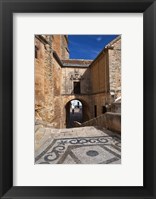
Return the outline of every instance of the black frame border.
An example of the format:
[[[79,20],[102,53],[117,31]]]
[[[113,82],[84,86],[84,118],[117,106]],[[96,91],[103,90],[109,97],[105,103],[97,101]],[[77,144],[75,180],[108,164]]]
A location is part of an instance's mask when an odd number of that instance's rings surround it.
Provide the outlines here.
[[[142,199],[145,198],[152,199],[156,198],[156,173],[155,169],[156,165],[156,122],[154,122],[156,118],[156,109],[155,105],[156,97],[156,66],[155,68],[156,60],[156,0],[86,0],[85,1],[79,0],[71,1],[73,0],[0,0],[0,198],[52,198],[63,199],[71,197],[74,198],[86,198],[84,199],[93,198],[101,198],[118,199],[122,197],[131,199],[138,198]],[[13,184],[13,13],[50,13],[48,12],[80,13],[84,12],[85,13],[127,13],[143,13],[144,37],[144,64],[143,68],[144,74],[144,103],[143,107],[144,117],[144,127],[143,125],[144,133],[144,187],[73,187],[20,187],[22,186],[14,187]]]

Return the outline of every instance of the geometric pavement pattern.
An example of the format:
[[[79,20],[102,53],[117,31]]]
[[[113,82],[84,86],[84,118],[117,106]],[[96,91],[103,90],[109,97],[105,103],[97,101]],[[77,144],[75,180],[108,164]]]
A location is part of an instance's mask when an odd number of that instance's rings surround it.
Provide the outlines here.
[[[107,136],[82,137],[62,138],[54,139],[35,159],[35,163],[38,164],[120,164],[121,162],[121,141],[120,136],[112,135],[105,135]]]

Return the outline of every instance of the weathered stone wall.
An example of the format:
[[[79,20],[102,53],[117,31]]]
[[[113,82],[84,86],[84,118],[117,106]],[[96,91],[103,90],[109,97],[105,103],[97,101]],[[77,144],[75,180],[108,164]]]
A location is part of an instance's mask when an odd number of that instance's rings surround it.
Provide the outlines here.
[[[68,94],[66,95],[73,94],[74,86],[74,82],[80,82],[80,88],[81,94],[89,94],[91,92],[90,75],[90,70],[88,68],[76,67],[66,67],[62,68],[62,94]],[[78,75],[77,76],[77,77],[74,76]]]
[[[121,37],[118,37],[110,43],[109,43],[107,47],[103,49],[103,50],[98,56],[91,64],[90,66],[91,74],[91,81],[92,91],[91,89],[92,97],[92,113],[94,113],[91,117],[95,117],[95,105],[97,110],[96,113],[97,117],[103,113],[103,106],[107,107],[107,110],[109,110],[110,105],[113,101],[114,100],[111,95],[113,90],[116,98],[120,96],[121,94]]]
[[[61,35],[52,35],[52,48],[57,54],[61,59],[62,54],[61,45]]]
[[[111,111],[117,113],[121,113],[121,103],[113,103],[111,106]]]
[[[35,117],[49,122],[52,109],[51,103],[50,105],[49,103],[49,99],[53,97],[51,92],[52,86],[52,72],[51,74],[52,68],[52,64],[51,47],[49,41],[45,38],[41,36],[36,36],[35,39],[35,46],[37,49],[37,56],[35,59]]]
[[[39,107],[38,108],[42,106],[43,105],[45,100],[44,89],[44,60],[45,52],[44,43],[40,42],[36,37],[35,40],[35,46],[36,50],[37,58],[35,58],[35,105]]]
[[[68,42],[68,36],[66,35],[61,35],[61,49],[62,53],[61,51],[62,54],[61,59],[69,59],[69,55]]]
[[[60,59],[69,59],[68,43],[68,37],[65,35],[52,35],[52,49],[56,52]]]
[[[61,108],[62,106],[62,101],[60,95],[61,97],[61,86],[62,72],[61,67],[58,62],[57,62],[55,58],[53,58],[53,97],[54,98],[50,99],[53,104],[54,109],[53,112],[53,117],[51,122],[54,124],[54,127],[59,128],[60,128],[61,124],[61,120],[62,112]]]
[[[53,124],[54,127],[59,128],[60,126],[61,106],[61,101],[60,97],[61,91],[61,85],[60,80],[62,79],[61,76],[61,68],[59,64],[55,59],[53,56],[51,45],[52,41],[52,36],[44,38],[40,37],[35,37],[35,45],[37,48],[37,57],[35,60],[35,116],[37,119],[41,119],[50,123]]]
[[[121,96],[121,36],[119,36],[109,44],[108,48],[109,58],[109,77],[110,91],[114,96],[115,99]]]
[[[95,105],[97,110],[96,114],[97,116],[102,114],[103,112],[103,106],[105,106],[110,103],[109,83],[109,69],[108,54],[108,50],[106,49],[105,48],[93,62],[90,67],[91,73],[91,80],[92,92],[91,90],[92,96],[92,114],[93,112],[92,118],[95,117]]]
[[[81,95],[72,95],[73,87],[73,82],[74,80],[70,80],[70,74],[75,75],[75,68],[61,68],[60,64],[56,58],[53,55],[51,47],[48,42],[50,38],[46,37],[47,43],[38,38],[35,38],[35,44],[37,49],[38,49],[37,53],[37,57],[35,60],[35,115],[36,119],[40,119],[47,122],[51,123],[55,128],[66,128],[66,105],[70,100],[74,99],[78,99],[82,102],[85,109],[85,114],[87,119],[91,119],[90,112],[90,97]],[[89,87],[88,81],[89,75],[90,77],[88,70],[86,73],[86,68],[80,68],[82,67],[76,69],[79,75],[82,79],[76,81],[81,81],[81,92],[85,94],[87,90],[89,93],[88,85]],[[58,37],[55,38],[58,39]],[[53,43],[54,46],[54,40]]]
[[[101,115],[88,121],[81,124],[79,126],[83,127],[86,126],[98,126],[103,127],[115,132],[120,133],[121,133],[121,115],[120,113],[116,113],[108,112],[106,113]],[[78,124],[77,125],[78,127]]]
[[[92,109],[91,111],[92,104],[91,106],[92,102],[90,95],[91,91],[90,72],[90,70],[87,65],[91,63],[91,61],[81,60],[67,60],[69,61],[63,60],[64,65],[68,65],[66,67],[62,67],[62,77],[61,92],[63,103],[64,111],[63,109],[63,114],[64,121],[63,123],[65,128],[66,126],[66,113],[69,111],[67,105],[70,101],[75,99],[80,100],[83,106],[83,116],[84,122],[92,117]],[[74,82],[80,82],[80,94],[75,94],[74,91]]]
[[[97,110],[97,116],[101,115],[103,113],[103,109],[104,105],[106,107],[108,104],[110,95],[108,93],[102,92],[104,93],[100,93],[92,95],[92,107],[91,105],[92,109],[92,114],[93,112],[92,117],[93,118],[95,117],[95,113],[94,106],[96,106]]]
[[[109,84],[108,67],[108,54],[107,50],[103,50],[103,51],[93,62],[90,67],[91,71],[91,77],[92,89],[92,93],[93,93],[108,92],[109,90]]]
[[[114,85],[115,92],[117,92],[121,84],[119,80],[120,76],[120,72],[121,60],[120,56],[121,52],[121,41],[117,40],[111,45],[112,49],[106,47],[93,62],[90,60],[69,60],[69,54],[67,49],[68,43],[67,37],[60,35],[40,35],[35,37],[35,43],[37,55],[35,59],[35,118],[47,122],[51,123],[52,126],[56,128],[66,128],[66,106],[71,100],[76,99],[81,101],[83,105],[84,109],[85,120],[89,119],[94,118],[95,114],[94,106],[96,105],[97,109],[97,116],[102,115],[102,108],[112,102],[110,94],[110,86]],[[80,94],[73,94],[73,81],[80,81],[81,85],[81,90]],[[109,71],[109,64],[111,65],[111,69]],[[54,52],[56,51],[58,58]]]

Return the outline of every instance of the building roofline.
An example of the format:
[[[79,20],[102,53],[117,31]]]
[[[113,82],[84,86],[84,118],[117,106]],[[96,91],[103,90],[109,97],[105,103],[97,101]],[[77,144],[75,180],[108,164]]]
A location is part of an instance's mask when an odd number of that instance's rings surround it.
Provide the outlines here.
[[[73,67],[77,67],[81,68],[79,67],[83,68],[87,68],[91,65],[89,64],[85,65],[79,64],[69,64],[63,63],[63,60],[61,60],[56,52],[57,51],[53,51],[53,55],[56,60],[60,65],[62,67],[70,67],[68,68]],[[71,60],[76,60],[81,61],[79,60],[84,61],[92,61],[92,60],[78,59],[68,59]]]
[[[89,67],[91,67],[93,63],[95,63],[98,58],[107,50],[109,49],[113,49],[112,43],[113,44],[121,38],[121,35],[118,36],[106,45],[100,52],[90,65]]]
[[[114,44],[114,43],[120,39],[121,39],[121,35],[118,36],[106,45],[106,46],[110,46]]]
[[[86,67],[85,68],[89,67],[91,63],[82,63],[85,62],[91,62],[94,60],[84,59],[66,59],[66,60],[62,60],[64,68],[65,67],[73,67],[71,66],[78,67],[84,67],[82,68]],[[80,63],[74,63],[71,62],[70,64],[70,61],[75,61],[76,62],[76,61]],[[69,60],[69,63],[66,63],[66,61],[68,62]]]
[[[84,65],[80,64],[64,63],[63,64],[63,60],[61,60],[56,52],[57,51],[53,51],[53,54],[56,60],[57,60],[61,67],[69,67],[69,68],[73,67],[77,67],[86,68],[91,67],[102,54],[109,49],[113,49],[113,46],[112,45],[121,38],[121,35],[118,36],[106,45],[97,56],[94,60],[78,59],[68,59],[66,60],[71,60],[86,61],[92,61],[91,63]]]
[[[64,59],[64,61],[69,60],[73,60],[86,61],[94,61],[90,59]]]
[[[73,68],[71,67],[77,68],[75,67],[83,68],[87,68],[91,65],[87,64],[89,65],[85,65],[73,64],[69,65],[63,64],[63,66],[61,67],[66,68],[64,67]]]

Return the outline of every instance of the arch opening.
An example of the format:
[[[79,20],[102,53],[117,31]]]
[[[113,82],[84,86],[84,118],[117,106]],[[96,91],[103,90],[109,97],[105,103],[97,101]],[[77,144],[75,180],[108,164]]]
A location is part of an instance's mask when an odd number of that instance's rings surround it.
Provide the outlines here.
[[[67,103],[65,107],[66,111],[66,128],[73,128],[75,126],[75,122],[83,123],[84,122],[88,120],[89,118],[88,111],[88,107],[86,103],[81,100],[77,99],[72,99],[74,100],[71,100]]]

